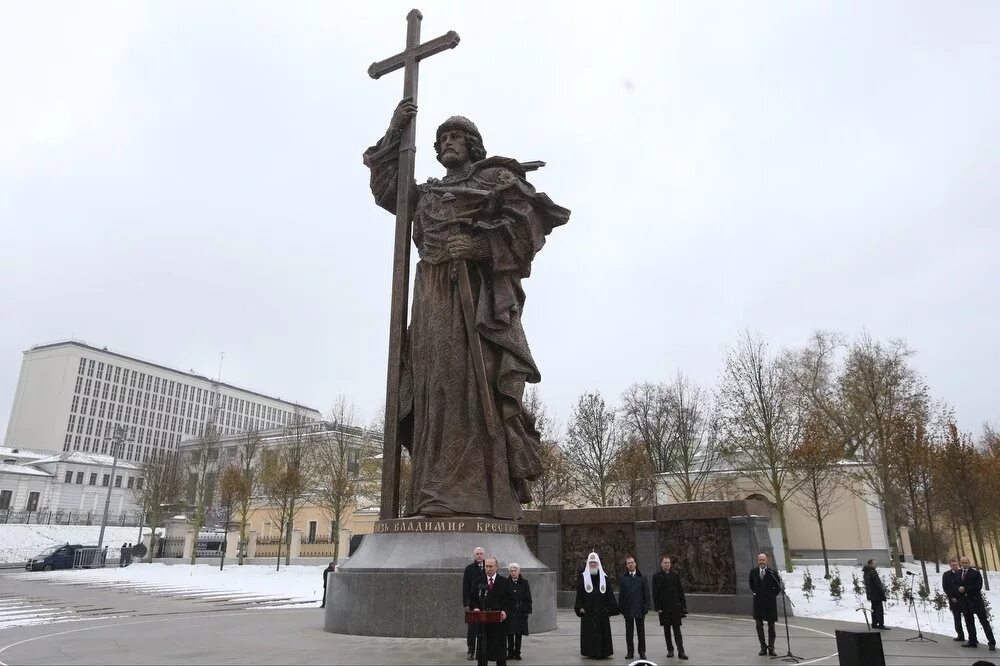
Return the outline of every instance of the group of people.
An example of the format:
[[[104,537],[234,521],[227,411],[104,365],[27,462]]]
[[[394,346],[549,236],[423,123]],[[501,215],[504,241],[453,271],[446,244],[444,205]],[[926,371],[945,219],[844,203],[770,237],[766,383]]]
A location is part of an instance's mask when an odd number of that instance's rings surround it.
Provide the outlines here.
[[[583,657],[606,659],[614,654],[610,617],[621,614],[625,621],[626,659],[634,658],[637,646],[639,659],[646,659],[645,616],[651,611],[655,612],[664,635],[668,658],[687,660],[682,633],[682,619],[687,616],[687,605],[682,578],[674,568],[670,556],[661,556],[659,569],[648,583],[631,555],[625,559],[625,570],[619,577],[619,593],[616,599],[611,580],[604,570],[599,555],[592,551],[578,575],[574,610],[580,621],[580,652]],[[469,624],[467,638],[467,658],[485,664],[491,660],[503,666],[507,659],[521,660],[522,636],[528,635],[528,616],[532,612],[530,587],[515,563],[510,564],[508,578],[497,575],[497,558],[485,557],[485,550],[478,546],[474,552],[474,561],[466,567],[463,579],[463,604],[467,611],[492,610],[501,612],[502,624]],[[753,615],[760,646],[759,656],[776,656],[775,645],[777,614],[777,600],[783,589],[779,573],[769,566],[768,555],[761,553],[749,576],[749,585],[753,595]]]
[[[979,646],[978,635],[975,623],[977,619],[981,625],[990,651],[996,651],[996,642],[982,594],[983,584],[982,574],[972,566],[968,557],[952,557],[949,562],[950,568],[942,575],[942,587],[947,597],[953,617],[956,636],[953,641],[965,641],[961,647],[974,648]],[[885,585],[877,571],[877,561],[871,558],[863,569],[863,578],[866,596],[872,607],[871,628],[882,630],[889,630],[884,623],[884,604],[888,598]]]
[[[953,616],[956,633],[955,641],[965,641],[961,647],[976,648],[979,644],[975,623],[977,618],[981,625],[990,651],[996,651],[996,640],[992,630],[982,592],[983,588],[983,576],[978,570],[972,567],[968,557],[950,559],[950,569],[943,574],[942,586],[949,601],[949,606]],[[962,621],[964,617],[965,632],[963,632]]]
[[[671,557],[663,556],[660,561],[660,570],[653,575],[649,586],[637,567],[635,558],[630,556],[625,559],[626,570],[619,578],[619,596],[617,601],[597,553],[590,553],[578,580],[574,609],[581,622],[580,643],[582,656],[594,658],[607,658],[613,655],[613,647],[610,616],[622,614],[626,629],[626,659],[634,658],[637,636],[639,659],[646,659],[645,616],[652,610],[658,614],[659,625],[663,628],[668,658],[673,658],[676,652],[678,659],[687,660],[681,630],[682,620],[687,614],[687,606],[681,577],[672,568]]]
[[[505,665],[508,659],[521,661],[522,637],[529,634],[528,617],[532,611],[532,600],[529,582],[521,575],[519,564],[513,562],[508,565],[508,576],[498,575],[498,558],[485,556],[485,550],[481,547],[475,547],[473,555],[475,560],[466,567],[463,577],[463,606],[466,611],[499,611],[502,622],[489,624],[469,623],[467,633],[467,659],[483,664],[492,661],[501,666]]]

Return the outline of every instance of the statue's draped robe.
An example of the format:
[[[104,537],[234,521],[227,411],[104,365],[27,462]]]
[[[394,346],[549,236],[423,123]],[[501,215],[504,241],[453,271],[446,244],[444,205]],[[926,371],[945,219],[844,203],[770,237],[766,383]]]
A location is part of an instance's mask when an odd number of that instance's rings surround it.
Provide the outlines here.
[[[520,321],[525,299],[520,280],[529,276],[532,261],[551,229],[568,221],[569,211],[554,204],[546,195],[534,191],[517,161],[493,156],[473,164],[465,174],[414,185],[413,237],[419,256],[413,288],[412,314],[403,355],[400,392],[401,443],[410,451],[412,475],[408,496],[403,498],[405,515],[484,515],[513,520],[521,516],[520,504],[531,500],[527,484],[542,472],[538,454],[539,438],[532,417],[524,412],[522,401],[525,383],[541,381]],[[448,257],[447,240],[454,232],[471,233],[476,257],[468,261],[475,313],[496,420],[493,438],[487,430],[460,298],[454,261]],[[371,188],[378,205],[395,214],[399,137],[391,131],[364,154],[364,161],[371,171]],[[465,216],[472,207],[478,212]]]

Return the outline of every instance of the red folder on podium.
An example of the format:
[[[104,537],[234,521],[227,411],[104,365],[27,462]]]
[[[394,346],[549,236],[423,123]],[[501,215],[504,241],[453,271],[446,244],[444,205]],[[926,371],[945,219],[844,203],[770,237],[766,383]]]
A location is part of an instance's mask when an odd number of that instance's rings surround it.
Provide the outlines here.
[[[481,611],[470,610],[465,612],[465,624],[498,624],[503,622],[502,611],[479,610]]]

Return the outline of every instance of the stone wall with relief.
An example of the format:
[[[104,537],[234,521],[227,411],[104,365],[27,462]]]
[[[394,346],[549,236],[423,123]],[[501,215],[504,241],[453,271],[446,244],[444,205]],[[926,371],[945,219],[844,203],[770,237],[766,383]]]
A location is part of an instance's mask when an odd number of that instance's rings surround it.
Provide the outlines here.
[[[669,556],[675,569],[681,576],[687,592],[722,594],[736,594],[735,569],[729,523],[728,519],[710,519],[704,520],[690,519],[657,522],[657,543],[660,556]]]
[[[636,556],[640,568],[649,577],[658,569],[660,556],[668,554],[683,577],[687,592],[720,595],[734,595],[741,592],[737,579],[736,551],[741,551],[739,567],[750,567],[757,544],[745,546],[742,539],[734,546],[732,517],[769,516],[769,509],[760,502],[748,500],[702,502],[660,505],[653,507],[623,507],[526,511],[519,528],[532,551],[558,572],[559,589],[566,591],[575,590],[577,577],[589,552],[598,551],[606,572],[615,582],[624,570],[624,558],[628,555]],[[538,524],[546,524],[550,527],[542,532],[540,544]],[[559,555],[546,557],[540,551]]]

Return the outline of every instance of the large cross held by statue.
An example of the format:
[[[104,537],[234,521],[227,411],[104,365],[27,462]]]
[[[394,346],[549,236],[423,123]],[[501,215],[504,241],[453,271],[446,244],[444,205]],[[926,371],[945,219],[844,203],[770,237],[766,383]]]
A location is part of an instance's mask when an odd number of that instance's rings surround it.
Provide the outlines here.
[[[414,202],[410,201],[415,168],[415,122],[410,121],[403,127],[400,141],[390,321],[380,518],[384,520],[399,517],[399,487],[401,446],[399,440],[399,391],[403,344],[407,328],[411,225],[410,212]],[[454,30],[425,43],[420,44],[420,30],[422,15],[416,8],[407,14],[406,50],[368,67],[368,74],[374,79],[401,68],[404,72],[403,98],[410,98],[415,105],[418,91],[418,62],[425,58],[457,46],[460,40],[459,36]]]

